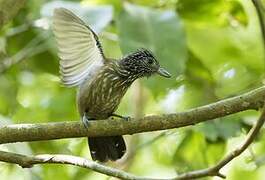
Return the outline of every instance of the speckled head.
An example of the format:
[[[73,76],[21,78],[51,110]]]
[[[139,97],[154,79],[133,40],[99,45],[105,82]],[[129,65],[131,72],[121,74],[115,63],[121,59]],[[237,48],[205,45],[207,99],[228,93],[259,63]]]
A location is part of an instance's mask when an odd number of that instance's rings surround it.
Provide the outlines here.
[[[152,75],[156,73],[160,75],[168,78],[172,76],[164,69],[160,67],[159,63],[154,56],[149,50],[145,49],[141,49],[127,56],[120,61],[120,65],[133,76],[142,77],[147,76],[147,77]]]

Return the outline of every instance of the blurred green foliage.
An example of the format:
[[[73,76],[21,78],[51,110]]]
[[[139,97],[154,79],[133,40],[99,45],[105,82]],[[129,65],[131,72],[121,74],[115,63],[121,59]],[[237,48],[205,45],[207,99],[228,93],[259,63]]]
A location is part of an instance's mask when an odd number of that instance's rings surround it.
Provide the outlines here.
[[[56,47],[50,27],[53,9],[62,6],[72,10],[85,20],[99,35],[106,57],[117,58],[139,48],[147,48],[153,51],[160,63],[173,74],[173,78],[167,79],[156,77],[140,80],[142,93],[136,93],[137,87],[133,86],[126,95],[118,110],[120,114],[133,115],[140,111],[145,114],[156,114],[182,111],[242,93],[261,85],[264,77],[264,53],[258,21],[254,7],[249,0],[200,0],[132,0],[124,2],[112,0],[55,1],[29,0],[16,17],[1,30],[0,45],[0,66],[9,56],[15,64],[3,72],[0,77],[0,124],[46,122],[79,120],[76,108],[75,99],[76,90],[63,87],[60,83],[58,75],[58,60]],[[144,133],[137,135],[138,141],[131,140],[137,136],[126,137],[129,145],[129,158],[122,162],[107,164],[119,168],[125,167],[127,171],[140,175],[152,177],[171,177],[179,173],[207,167],[214,164],[239,143],[256,119],[258,114],[250,111],[241,113],[191,127],[161,132]],[[105,175],[75,167],[60,165],[51,165],[35,166],[30,169],[22,169],[17,166],[0,163],[0,179],[70,179],[108,179]],[[228,179],[263,179],[264,175],[265,150],[264,131],[248,151],[224,169]],[[14,144],[10,145],[1,145],[1,149],[25,154],[56,153],[72,154],[90,158],[85,138],[76,139]],[[139,110],[131,103],[139,95],[140,103],[144,103],[144,109]]]

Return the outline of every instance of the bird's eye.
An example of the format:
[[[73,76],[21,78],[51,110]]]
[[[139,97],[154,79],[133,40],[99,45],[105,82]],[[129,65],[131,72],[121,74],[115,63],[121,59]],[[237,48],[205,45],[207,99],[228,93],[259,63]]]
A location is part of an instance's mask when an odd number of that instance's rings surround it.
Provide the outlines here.
[[[148,64],[152,64],[153,62],[153,60],[152,59],[148,59]]]

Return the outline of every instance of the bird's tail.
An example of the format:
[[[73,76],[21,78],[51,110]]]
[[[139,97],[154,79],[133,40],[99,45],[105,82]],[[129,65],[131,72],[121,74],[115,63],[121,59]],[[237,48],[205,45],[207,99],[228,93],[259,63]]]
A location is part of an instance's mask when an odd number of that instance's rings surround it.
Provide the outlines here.
[[[108,136],[104,137],[88,137],[88,142],[90,150],[90,153],[93,160],[97,160],[101,162],[107,162],[105,161],[110,160],[114,161],[121,158],[124,154],[126,150],[126,146],[124,140],[122,136]]]

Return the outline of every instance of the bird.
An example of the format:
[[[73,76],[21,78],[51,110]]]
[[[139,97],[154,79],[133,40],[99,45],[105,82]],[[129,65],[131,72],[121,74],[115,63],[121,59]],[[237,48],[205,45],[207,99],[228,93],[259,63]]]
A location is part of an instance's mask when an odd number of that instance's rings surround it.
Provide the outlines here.
[[[114,116],[128,120],[125,116],[114,114],[127,90],[136,79],[143,77],[148,77],[154,74],[158,74],[167,78],[171,77],[170,73],[160,66],[159,63],[152,52],[144,48],[141,48],[119,59],[114,59],[108,58],[104,55],[102,46],[97,35],[83,20],[71,11],[65,8],[55,8],[53,15],[53,19],[52,28],[56,42],[57,42],[61,82],[68,87],[77,87],[77,107],[82,121],[85,127],[89,130],[89,123],[92,120],[98,120],[107,119]],[[126,145],[122,136],[106,136],[102,137],[88,137],[88,143],[91,156],[94,161],[104,162],[109,161],[115,161],[123,157],[126,151]]]

